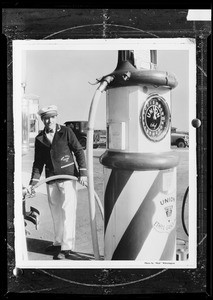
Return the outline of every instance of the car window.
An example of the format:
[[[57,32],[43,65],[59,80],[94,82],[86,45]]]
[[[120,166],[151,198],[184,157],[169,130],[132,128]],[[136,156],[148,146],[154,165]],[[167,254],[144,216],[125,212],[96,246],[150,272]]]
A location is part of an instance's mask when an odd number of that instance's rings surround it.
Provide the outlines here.
[[[78,130],[80,129],[79,123],[75,123],[75,129]]]

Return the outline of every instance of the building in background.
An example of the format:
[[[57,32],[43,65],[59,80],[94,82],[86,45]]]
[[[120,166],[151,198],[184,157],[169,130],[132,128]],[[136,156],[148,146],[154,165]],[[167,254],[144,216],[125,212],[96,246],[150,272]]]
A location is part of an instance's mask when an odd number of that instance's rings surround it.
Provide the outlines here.
[[[37,112],[38,112],[39,106],[39,97],[35,95],[31,94],[25,94],[23,95],[22,104],[22,153],[24,154],[28,152],[30,147],[34,145],[34,141],[35,137],[38,133],[39,129],[39,120]]]
[[[34,146],[34,140],[39,131],[39,117],[37,113],[38,113],[39,107],[39,97],[35,95],[28,95],[29,107],[29,119],[30,124],[29,129],[29,140],[30,146]]]

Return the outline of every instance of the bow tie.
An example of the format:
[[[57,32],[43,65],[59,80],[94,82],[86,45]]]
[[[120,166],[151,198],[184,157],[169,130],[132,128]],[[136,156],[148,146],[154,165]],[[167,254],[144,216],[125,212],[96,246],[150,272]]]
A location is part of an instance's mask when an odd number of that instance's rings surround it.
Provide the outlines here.
[[[46,129],[46,133],[53,133],[55,131],[52,129]]]

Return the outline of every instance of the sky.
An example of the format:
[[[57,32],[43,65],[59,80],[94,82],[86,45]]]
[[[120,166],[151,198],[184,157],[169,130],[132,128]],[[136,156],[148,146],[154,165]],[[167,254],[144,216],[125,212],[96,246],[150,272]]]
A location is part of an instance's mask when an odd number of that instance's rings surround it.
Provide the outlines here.
[[[117,65],[118,51],[116,50],[27,50],[26,61],[26,72],[25,76],[26,86],[25,94],[32,94],[39,97],[39,106],[41,107],[53,104],[58,107],[58,123],[62,124],[67,121],[76,120],[88,120],[89,110],[93,96],[97,88],[96,80],[114,71]],[[178,82],[178,86],[172,90],[172,126],[180,130],[188,131],[189,127],[189,109],[188,105],[189,97],[189,59],[187,50],[157,50],[157,70],[174,73]],[[106,129],[106,102],[105,97],[106,93],[104,92],[101,97],[97,111],[95,123],[95,129]]]

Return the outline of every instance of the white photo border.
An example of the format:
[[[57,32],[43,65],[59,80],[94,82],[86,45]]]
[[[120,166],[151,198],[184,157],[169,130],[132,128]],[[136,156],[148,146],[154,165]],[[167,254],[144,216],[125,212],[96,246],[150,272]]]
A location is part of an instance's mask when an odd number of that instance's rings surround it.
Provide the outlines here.
[[[110,268],[121,269],[125,268],[138,269],[160,269],[164,268],[173,269],[191,269],[197,267],[197,194],[197,176],[196,153],[196,129],[191,125],[191,121],[196,118],[196,44],[195,39],[179,38],[171,38],[133,39],[113,39],[51,40],[13,40],[13,109],[14,131],[15,162],[14,167],[15,171],[14,178],[14,182],[15,198],[14,205],[15,249],[15,260],[16,268],[26,268],[77,269]],[[22,186],[20,181],[22,170],[22,140],[21,138],[22,132],[20,124],[22,124],[21,107],[22,92],[21,87],[20,80],[22,72],[22,51],[27,50],[82,50],[87,50],[143,50],[148,50],[152,49],[161,50],[189,50],[189,133],[190,138],[189,159],[189,230],[190,234],[189,243],[189,260],[172,262],[165,261],[155,262],[131,261],[67,261],[55,260],[49,261],[45,260],[34,261],[26,260],[23,249],[24,238],[23,234],[24,230],[24,225],[22,221],[22,191]]]

